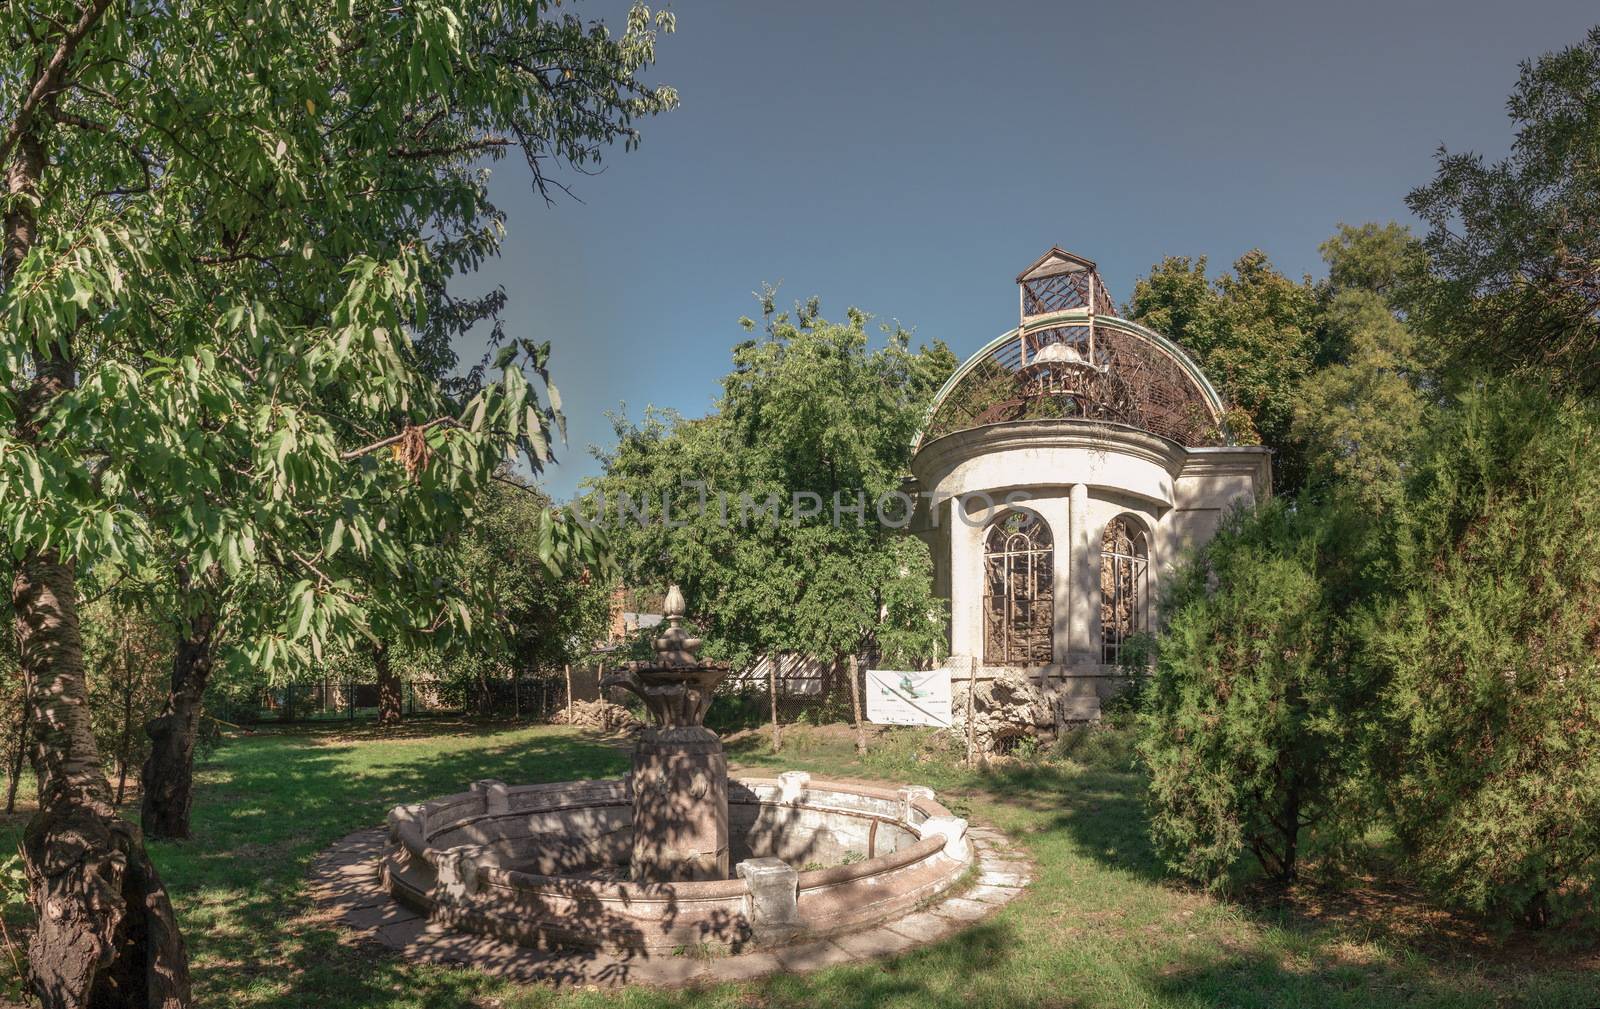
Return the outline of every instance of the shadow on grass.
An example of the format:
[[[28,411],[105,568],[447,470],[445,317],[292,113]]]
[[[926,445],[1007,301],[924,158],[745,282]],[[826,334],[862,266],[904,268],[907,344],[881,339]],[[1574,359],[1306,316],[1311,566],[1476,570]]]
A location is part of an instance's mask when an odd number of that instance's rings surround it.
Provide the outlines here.
[[[1232,1007],[1258,1005],[1315,1006],[1330,1009],[1363,1009],[1374,1006],[1404,1006],[1419,1009],[1489,1009],[1506,1005],[1587,1008],[1597,1005],[1593,978],[1566,972],[1497,976],[1472,968],[1444,974],[1428,964],[1377,962],[1331,957],[1285,959],[1262,953],[1220,953],[1213,949],[1187,956],[1141,978],[1141,986],[1154,1004],[1194,1007]]]
[[[979,978],[1001,970],[1021,946],[1013,928],[1006,922],[989,921],[969,928],[950,939],[892,957],[805,974],[779,973],[741,986],[738,1006],[825,1006],[829,1009],[872,1009],[889,1004],[914,1005],[921,1009],[972,1009],[973,1001],[962,989],[962,979]],[[696,1009],[707,1004],[716,984],[673,990],[655,990],[648,997],[649,1009]],[[1050,1007],[1052,1002],[1029,1000],[1028,1005]]]
[[[354,739],[335,728],[257,734],[228,741],[200,770],[191,840],[150,844],[190,942],[196,988],[214,1005],[302,1006],[309,991],[328,1006],[381,1005],[427,993],[426,1005],[463,1001],[494,983],[488,978],[361,953],[346,945],[350,934],[332,921],[318,917],[304,889],[310,859],[349,832],[381,824],[390,806],[464,790],[473,779],[492,778],[524,783],[621,774],[628,759],[611,741],[553,729],[514,732],[503,728],[428,723],[426,734],[392,733]],[[517,737],[500,745],[483,745],[498,734]]]
[[[430,720],[393,732],[360,725],[265,732],[228,741],[200,770],[193,841],[152,845],[189,937],[200,1004],[276,1009],[313,1004],[331,1007],[485,1005],[497,998],[511,1005],[545,1006],[562,999],[538,988],[513,993],[478,972],[414,964],[354,943],[350,932],[313,908],[304,883],[311,858],[351,831],[379,824],[389,806],[461,790],[473,779],[492,777],[516,783],[613,776],[627,769],[626,744],[561,729],[519,729]],[[1447,974],[1436,961],[1380,949],[1371,964],[1353,961],[1341,951],[1341,938],[1385,943],[1381,924],[1355,908],[1347,919],[1300,920],[1280,909],[1242,908],[1252,927],[1241,949],[1216,935],[1164,967],[1108,963],[1108,976],[1124,969],[1132,990],[1116,992],[1120,1002],[1051,984],[1076,969],[1074,940],[1058,941],[1024,899],[997,918],[936,944],[892,959],[805,975],[783,975],[716,991],[656,991],[620,997],[628,1006],[686,1008],[720,1000],[719,1005],[856,1009],[888,1004],[947,1009],[983,1005],[1092,1006],[1376,1005],[1479,1006],[1528,985],[1544,993],[1527,1004],[1583,1006],[1577,993],[1593,990],[1593,978],[1572,970],[1521,971],[1516,981],[1484,977],[1476,967],[1457,962]],[[760,775],[792,766],[822,775],[930,784],[953,806],[983,802],[983,813],[1036,852],[1042,876],[1037,904],[1069,885],[1063,848],[1139,882],[1171,885],[1148,838],[1141,777],[1124,763],[1086,755],[1081,763],[1012,763],[977,773],[944,761],[908,764],[906,756],[857,758],[848,745],[821,733],[772,756],[764,738],[750,735],[728,751]],[[1118,911],[1148,891],[1108,892]],[[1264,929],[1276,930],[1269,949],[1258,949]]]
[[[1497,932],[1483,921],[1439,907],[1397,874],[1397,867],[1361,878],[1337,877],[1313,863],[1306,867],[1308,879],[1285,893],[1266,886],[1250,862],[1224,898],[1257,927],[1278,930],[1289,942],[1333,946],[1348,940],[1422,956],[1435,966],[1468,971],[1487,965],[1517,974],[1546,969],[1600,970],[1600,936],[1582,929]],[[1044,815],[1034,829],[1060,830],[1086,855],[1104,866],[1176,892],[1194,889],[1168,871],[1151,840],[1148,816],[1143,799],[1145,779],[1123,751],[1103,753],[1088,747],[1083,764],[1003,764],[985,773],[982,788],[1000,802]],[[1600,1007],[1599,996],[1584,1007]]]
[[[1150,840],[1147,815],[1142,802],[1142,780],[1135,771],[1100,767],[1063,766],[1055,764],[1019,764],[993,768],[980,778],[979,787],[997,800],[1041,815],[1034,829],[1059,830],[1071,838],[1082,852],[1105,865],[1153,883],[1169,878]]]

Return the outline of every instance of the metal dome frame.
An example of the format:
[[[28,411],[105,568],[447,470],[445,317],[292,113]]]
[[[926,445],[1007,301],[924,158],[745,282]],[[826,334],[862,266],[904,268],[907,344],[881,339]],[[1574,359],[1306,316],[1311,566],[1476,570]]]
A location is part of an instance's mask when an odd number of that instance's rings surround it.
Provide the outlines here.
[[[1141,341],[1176,364],[1198,393],[1211,415],[1210,420],[1221,434],[1223,444],[1235,444],[1225,422],[1226,403],[1194,359],[1176,342],[1147,327],[1108,313],[1096,313],[1079,308],[1038,315],[1025,316],[1022,324],[997,336],[965,361],[942,385],[925,412],[911,443],[913,456],[923,447],[928,432],[939,410],[972,372],[984,363],[993,359],[1009,345],[1033,334],[1066,326],[1084,326],[1114,331]]]

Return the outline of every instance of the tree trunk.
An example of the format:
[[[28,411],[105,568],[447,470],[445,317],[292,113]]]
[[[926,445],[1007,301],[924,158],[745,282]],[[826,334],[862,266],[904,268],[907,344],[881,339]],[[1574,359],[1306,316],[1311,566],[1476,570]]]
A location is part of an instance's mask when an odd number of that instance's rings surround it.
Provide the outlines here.
[[[144,791],[141,809],[141,825],[149,836],[176,839],[189,838],[193,790],[193,758],[203,706],[203,696],[214,662],[216,616],[208,606],[178,630],[167,700],[161,713],[145,725],[152,747],[140,774]],[[178,570],[179,587],[187,593],[191,584],[186,570]]]
[[[38,911],[38,927],[29,944],[30,984],[48,1009],[135,1006],[179,1007],[189,1004],[187,957],[172,908],[158,874],[146,854],[139,829],[116,816],[93,735],[84,676],[74,571],[52,552],[29,551],[18,568],[11,589],[35,729],[34,768],[39,785],[40,810],[26,827],[23,846],[32,903]]]
[[[850,683],[853,706],[856,753],[865,754],[867,750],[867,743],[863,720],[861,689],[859,679],[859,662],[857,654],[852,653],[849,658],[849,667]]]
[[[84,671],[75,570],[54,551],[28,548],[15,569],[11,587],[19,654],[35,733],[32,760],[38,786],[39,810],[25,828],[22,850],[37,927],[29,943],[29,983],[46,1009],[88,1009],[133,1005],[177,1009],[190,1003],[187,955],[171,905],[160,878],[145,851],[140,830],[116,816],[92,729]],[[23,122],[23,129],[6,177],[9,192],[0,279],[7,286],[35,241],[38,183],[45,165],[44,144]],[[68,339],[36,348],[34,378],[19,399],[18,440],[35,445],[41,441],[40,414],[73,386],[76,376]],[[80,39],[108,5],[98,1],[74,30]]]
[[[383,726],[391,726],[399,724],[403,718],[403,686],[400,678],[393,668],[388,644],[385,643],[373,646],[373,656],[377,674],[378,690],[378,725]]]
[[[1300,790],[1297,785],[1289,785],[1280,814],[1282,822],[1277,824],[1281,846],[1280,850],[1274,853],[1276,864],[1270,872],[1274,883],[1281,888],[1287,888],[1296,881],[1298,869],[1298,834],[1301,816],[1301,803]]]
[[[779,659],[769,657],[769,689],[771,709],[772,741],[772,748],[774,753],[781,751],[781,740],[779,716],[777,685],[777,666]]]

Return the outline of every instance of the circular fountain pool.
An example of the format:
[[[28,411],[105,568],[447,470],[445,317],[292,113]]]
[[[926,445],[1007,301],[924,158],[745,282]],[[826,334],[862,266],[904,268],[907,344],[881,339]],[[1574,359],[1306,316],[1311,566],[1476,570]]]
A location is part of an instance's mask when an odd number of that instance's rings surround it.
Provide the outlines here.
[[[889,789],[812,780],[803,772],[787,772],[775,780],[735,779],[728,781],[728,847],[732,878],[652,883],[631,882],[629,861],[634,848],[634,800],[630,779],[513,786],[494,781],[476,782],[468,792],[392,809],[381,868],[388,892],[439,925],[543,949],[582,948],[645,954],[688,951],[737,952],[856,931],[927,907],[970,872],[974,856],[964,821],[955,817],[924,787]]]

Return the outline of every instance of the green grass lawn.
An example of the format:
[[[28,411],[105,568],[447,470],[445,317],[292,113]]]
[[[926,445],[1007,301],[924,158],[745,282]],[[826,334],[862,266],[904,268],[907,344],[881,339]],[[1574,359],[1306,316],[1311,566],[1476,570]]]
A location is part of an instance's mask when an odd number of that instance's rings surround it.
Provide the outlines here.
[[[915,731],[885,737],[860,761],[840,734],[796,729],[776,759],[759,736],[741,733],[728,747],[735,764],[761,774],[794,767],[827,776],[930,784],[956,812],[1004,829],[1031,852],[1039,871],[1032,889],[989,921],[944,942],[890,960],[701,990],[551,991],[513,986],[463,970],[411,965],[354,942],[304,895],[309,860],[352,830],[379,824],[390,805],[455,791],[477,777],[523,782],[616,775],[628,764],[623,746],[554,727],[488,729],[438,722],[417,724],[397,738],[335,728],[229,739],[202,766],[192,841],[151,846],[178,908],[190,947],[198,1004],[234,1007],[406,1007],[483,1006],[778,1007],[968,1009],[983,1007],[1550,1006],[1600,1006],[1600,970],[1593,951],[1561,953],[1549,940],[1495,939],[1390,890],[1359,886],[1352,897],[1303,893],[1288,910],[1266,911],[1188,889],[1165,878],[1145,836],[1137,779],[1115,734],[1103,731],[1064,757],[975,773],[920,751]]]

